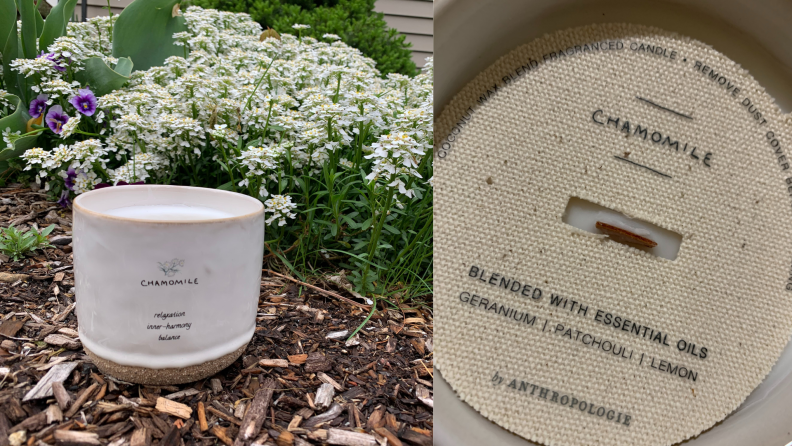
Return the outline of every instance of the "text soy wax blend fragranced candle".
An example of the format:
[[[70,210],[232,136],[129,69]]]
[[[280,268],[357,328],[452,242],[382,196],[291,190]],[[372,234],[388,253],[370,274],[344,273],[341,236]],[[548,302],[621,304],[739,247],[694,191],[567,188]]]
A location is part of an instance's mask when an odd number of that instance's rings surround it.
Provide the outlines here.
[[[76,296],[80,338],[93,362],[105,373],[126,381],[147,384],[174,384],[194,381],[214,374],[228,366],[241,355],[253,335],[260,285],[264,238],[264,210],[260,201],[244,195],[218,190],[177,186],[135,185],[95,190],[79,196],[74,202],[74,251]]]
[[[450,103],[436,122],[435,173],[436,357],[439,370],[460,398],[495,423],[534,442],[553,445],[672,445],[699,434],[732,413],[766,377],[789,340],[792,327],[792,121],[746,71],[707,45],[663,30],[638,25],[602,24],[556,32],[513,50],[475,78]]]

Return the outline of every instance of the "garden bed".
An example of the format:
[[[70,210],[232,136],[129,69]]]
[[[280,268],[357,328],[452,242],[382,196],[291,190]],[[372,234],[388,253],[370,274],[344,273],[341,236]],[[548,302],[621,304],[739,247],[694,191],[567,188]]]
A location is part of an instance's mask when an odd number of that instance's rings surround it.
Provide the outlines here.
[[[432,432],[432,312],[417,306],[400,306],[400,310],[379,311],[350,342],[347,338],[367,315],[365,306],[337,284],[339,275],[317,277],[307,287],[265,257],[256,332],[242,357],[217,375],[190,384],[157,387],[128,384],[102,374],[85,354],[77,336],[71,240],[71,213],[46,200],[46,194],[13,186],[0,190],[0,225],[21,227],[57,225],[50,238],[57,248],[40,251],[17,263],[0,257],[0,445],[17,444],[133,445],[248,444],[278,445],[331,444],[364,445],[430,445]],[[38,385],[44,378],[64,374],[63,390],[55,384],[56,395],[27,399],[28,394],[40,395],[53,386]]]

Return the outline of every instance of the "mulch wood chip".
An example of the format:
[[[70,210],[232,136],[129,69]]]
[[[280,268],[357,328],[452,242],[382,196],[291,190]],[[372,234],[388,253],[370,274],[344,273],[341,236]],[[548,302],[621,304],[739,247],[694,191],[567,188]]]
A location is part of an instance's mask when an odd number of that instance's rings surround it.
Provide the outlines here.
[[[209,445],[247,446],[357,445],[432,445],[433,314],[424,307],[405,304],[397,310],[380,310],[352,341],[346,338],[367,317],[366,304],[348,290],[336,274],[305,284],[293,279],[287,271],[271,263],[264,263],[256,332],[244,355],[224,371],[201,381],[177,386],[143,386],[119,381],[100,372],[83,351],[77,332],[71,240],[71,212],[52,205],[42,193],[19,187],[0,188],[0,228],[13,223],[20,229],[57,225],[50,237],[59,237],[57,246],[15,262],[0,254],[0,348],[0,446],[42,445],[77,446],[105,445],[156,446]]]

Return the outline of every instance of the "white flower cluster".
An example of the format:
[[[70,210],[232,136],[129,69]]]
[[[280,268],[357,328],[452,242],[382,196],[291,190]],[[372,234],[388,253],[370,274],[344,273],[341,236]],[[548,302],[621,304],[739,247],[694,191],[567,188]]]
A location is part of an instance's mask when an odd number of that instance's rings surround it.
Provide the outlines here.
[[[111,45],[103,45],[99,34],[103,33],[109,36],[109,18],[103,17],[89,22],[78,23],[70,22],[67,28],[68,34],[57,39],[48,47],[46,52],[33,59],[18,58],[10,62],[11,69],[26,77],[39,75],[42,84],[50,84],[50,89],[68,95],[74,91],[78,85],[72,90],[71,84],[62,81],[63,75],[66,71],[77,72],[83,70],[83,60],[90,57],[99,57],[113,65],[117,60],[104,54],[111,54]],[[36,85],[31,88],[37,92],[48,92],[46,87]]]
[[[0,151],[4,148],[13,148],[13,142],[21,136],[21,132],[19,131],[11,132],[10,127],[5,128],[7,129],[2,130],[2,137],[4,145],[0,147]]]
[[[151,177],[162,171],[162,166],[167,165],[159,154],[138,153],[128,163],[116,169],[110,171],[110,179],[113,184],[123,181],[127,183],[132,183],[141,181],[145,181]]]
[[[48,107],[56,103],[65,105],[68,100],[78,95],[78,90],[81,86],[79,82],[65,80],[73,78],[73,74],[83,69],[83,60],[90,57],[100,57],[111,63],[115,63],[116,59],[104,55],[102,49],[111,50],[110,44],[104,47],[96,43],[102,40],[80,34],[81,30],[91,29],[96,33],[103,33],[109,36],[108,28],[110,21],[106,18],[98,18],[85,23],[68,22],[68,35],[59,38],[43,53],[33,59],[18,58],[10,62],[11,69],[26,77],[36,76],[36,83],[30,87],[32,91],[46,97],[44,104]],[[100,176],[105,168],[107,151],[100,140],[90,139],[67,146],[62,144],[50,151],[45,151],[40,148],[29,149],[22,157],[27,162],[26,171],[35,166],[42,169],[36,179],[45,178],[65,178],[61,169],[82,169],[73,180],[74,186],[68,187],[77,194],[90,190],[101,181]],[[81,121],[82,115],[67,105],[69,115],[63,115],[69,120],[62,124],[58,137],[65,139],[76,134]],[[20,132],[9,133],[3,132],[4,143],[10,146]],[[8,93],[0,89],[0,106],[8,105]],[[93,116],[98,122],[102,122],[104,115],[100,112]],[[28,104],[21,104],[27,110]]]
[[[293,219],[297,217],[292,211],[297,208],[297,204],[291,202],[291,196],[277,195],[273,195],[272,197],[264,202],[265,208],[265,213],[271,213],[273,214],[264,221],[268,225],[277,220],[278,222],[278,226],[282,226],[287,223],[286,218]]]
[[[26,77],[37,75],[35,74],[41,75],[42,79],[51,79],[59,76],[59,72],[54,67],[54,62],[44,57],[41,57],[33,59],[27,59],[21,58],[11,61],[9,65],[11,69],[16,71]]]
[[[289,158],[294,172],[317,173],[331,158],[347,169],[358,169],[364,164],[374,166],[368,178],[399,190],[407,198],[415,196],[408,185],[422,180],[417,169],[432,143],[432,66],[414,78],[393,74],[383,78],[375,68],[375,62],[328,33],[324,42],[285,34],[259,41],[263,29],[247,15],[190,7],[183,13],[189,30],[174,36],[188,57],[171,56],[160,66],[133,73],[126,87],[99,98],[99,109],[109,126],[99,158],[91,161],[95,172],[109,182],[167,182],[175,166],[186,169],[199,163],[216,163],[216,170],[231,171],[236,186],[258,188],[261,197],[267,197],[266,185]],[[56,41],[58,54],[110,54],[107,18],[96,18],[84,23],[69,23],[69,36],[85,43],[80,47],[70,40]],[[280,226],[294,216],[291,197],[275,195],[265,202]],[[48,158],[34,149],[24,155],[29,164],[54,169]],[[51,94],[63,94],[53,83],[41,87]],[[90,169],[81,158],[78,168]],[[307,25],[294,25],[295,30],[307,29]]]
[[[76,48],[72,48],[78,56],[86,57],[91,56],[101,57],[109,64],[113,64],[118,61],[109,56],[112,52],[112,46],[110,29],[119,16],[115,14],[112,18],[107,16],[96,17],[84,22],[69,22],[68,27],[68,36],[76,40],[79,46]],[[50,47],[51,51],[57,49]]]
[[[74,180],[73,190],[76,194],[80,194],[92,190],[95,186],[101,182],[95,172],[91,170],[79,170]]]
[[[64,139],[72,135],[78,127],[81,120],[81,115],[77,114],[76,116],[72,117],[68,120],[66,124],[64,124],[60,136]]]
[[[65,69],[69,68],[74,72],[83,70],[82,61],[89,57],[103,57],[102,53],[89,47],[92,44],[80,37],[76,37],[72,35],[69,35],[58,38],[52,45],[48,46],[48,51],[52,54],[52,58],[60,68]]]
[[[72,163],[70,167],[84,169],[88,170],[93,168],[95,164],[99,168],[106,169],[106,162],[104,158],[107,154],[107,148],[102,146],[101,142],[95,139],[89,139],[74,144],[70,146]]]
[[[41,177],[46,177],[48,169],[53,173],[65,166],[72,169],[81,169],[93,172],[95,170],[103,171],[106,167],[106,156],[109,152],[98,139],[88,139],[69,146],[62,144],[51,151],[46,151],[40,148],[29,149],[21,156],[28,163],[24,170],[30,170],[34,165],[42,169],[40,173]]]
[[[52,103],[52,100],[61,96],[67,98],[75,93],[80,86],[79,82],[74,81],[70,82],[65,81],[59,77],[55,77],[50,80],[43,81],[42,83],[31,87],[32,90],[38,93],[43,93],[49,95],[50,99],[47,103]]]
[[[11,94],[6,91],[7,90],[0,89],[0,117],[3,117],[1,108],[8,108],[10,112],[15,110],[15,104],[12,103],[10,98]]]
[[[412,190],[406,188],[401,178],[402,174],[421,177],[417,170],[419,160],[424,154],[424,148],[411,136],[405,132],[395,132],[391,134],[380,135],[378,143],[372,144],[373,152],[365,158],[374,160],[372,172],[365,178],[369,180],[378,180],[384,178],[389,187],[398,187],[399,192],[411,198],[413,194]]]
[[[247,186],[250,182],[250,176],[264,176],[268,172],[275,170],[278,166],[277,162],[283,152],[282,148],[277,146],[268,146],[264,147],[250,147],[243,151],[237,159],[247,170],[247,176],[243,180],[239,182],[238,186]],[[267,194],[265,189],[260,191],[259,195],[266,198]]]

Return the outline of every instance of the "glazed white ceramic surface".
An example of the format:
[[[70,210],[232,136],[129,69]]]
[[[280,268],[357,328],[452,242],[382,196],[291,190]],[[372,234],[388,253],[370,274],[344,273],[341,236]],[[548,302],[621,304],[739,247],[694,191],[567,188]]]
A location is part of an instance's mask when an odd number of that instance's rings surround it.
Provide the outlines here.
[[[76,306],[81,342],[96,355],[122,365],[156,368],[183,367],[200,364],[232,352],[249,342],[253,334],[259,294],[264,240],[264,215],[262,202],[247,196],[220,190],[188,187],[153,185],[132,185],[105,188],[82,194],[74,200],[74,251]],[[119,217],[106,214],[116,208],[148,205],[174,205],[215,209],[230,217],[183,220],[178,216],[162,219]]]
[[[435,10],[435,114],[439,114],[453,96],[479,73],[516,47],[553,31],[596,23],[626,22],[659,27],[705,42],[746,68],[775,99],[781,110],[792,112],[792,3],[788,0],[434,0]],[[720,423],[696,437],[683,442],[684,446],[775,446],[792,445],[792,343],[789,343],[770,373],[737,410]],[[438,372],[435,376],[434,444],[438,446],[531,446],[536,445],[495,425],[462,401]]]

